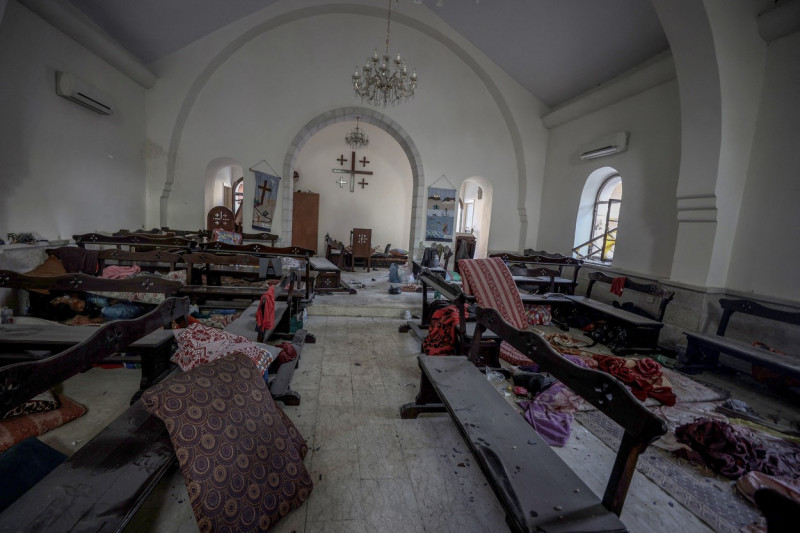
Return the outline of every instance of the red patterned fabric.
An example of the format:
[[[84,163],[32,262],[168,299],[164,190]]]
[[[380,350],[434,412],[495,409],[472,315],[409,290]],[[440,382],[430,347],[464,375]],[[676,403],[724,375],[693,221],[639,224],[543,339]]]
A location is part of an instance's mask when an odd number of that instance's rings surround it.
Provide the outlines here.
[[[612,281],[610,289],[610,293],[620,296],[623,294],[624,287],[626,282],[626,277],[615,277]]]
[[[256,322],[259,332],[262,333],[274,329],[275,313],[275,292],[274,285],[270,285],[266,292],[261,297],[259,305],[257,309],[256,318]]]
[[[172,357],[173,362],[179,365],[183,371],[187,371],[197,366],[209,363],[223,356],[236,352],[242,353],[251,359],[263,376],[273,359],[272,355],[265,347],[242,336],[234,335],[224,331],[199,324],[191,324],[186,328],[173,331],[178,344],[178,349]]]
[[[427,355],[451,355],[455,354],[456,342],[456,329],[459,319],[458,311],[455,305],[450,305],[443,308],[436,310],[432,315],[426,338],[422,341],[422,351]]]
[[[298,355],[294,346],[291,342],[285,342],[277,345],[276,344],[276,348],[280,348],[281,350],[277,358],[277,363],[281,364],[292,361],[296,359]]]
[[[458,262],[458,266],[462,279],[464,291],[475,296],[478,305],[485,308],[494,308],[508,322],[517,329],[527,330],[527,320],[524,308],[517,287],[507,266],[500,258],[488,258],[486,259],[463,259]],[[532,361],[503,340],[500,346],[500,357],[514,365],[531,365]]]
[[[635,397],[643,402],[647,397],[651,397],[668,406],[673,406],[676,402],[676,397],[672,390],[670,383],[662,371],[659,363],[649,358],[637,359],[630,359],[600,354],[593,354],[592,358],[598,363],[598,369],[612,375],[627,385]]]
[[[86,408],[81,405],[62,395],[56,395],[61,407],[54,410],[15,417],[0,421],[0,452],[3,452],[15,444],[29,437],[36,437],[56,428],[81,416],[86,412]]]

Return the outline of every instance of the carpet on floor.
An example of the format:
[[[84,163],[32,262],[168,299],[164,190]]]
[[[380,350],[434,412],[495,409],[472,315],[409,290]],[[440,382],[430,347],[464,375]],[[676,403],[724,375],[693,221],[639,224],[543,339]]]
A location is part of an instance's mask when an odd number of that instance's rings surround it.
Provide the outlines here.
[[[641,455],[637,464],[637,470],[648,478],[715,531],[727,533],[738,533],[741,528],[758,520],[761,514],[736,492],[733,482],[705,474],[699,469],[652,445]],[[600,411],[576,412],[575,419],[588,430],[613,450],[618,449],[624,430]]]

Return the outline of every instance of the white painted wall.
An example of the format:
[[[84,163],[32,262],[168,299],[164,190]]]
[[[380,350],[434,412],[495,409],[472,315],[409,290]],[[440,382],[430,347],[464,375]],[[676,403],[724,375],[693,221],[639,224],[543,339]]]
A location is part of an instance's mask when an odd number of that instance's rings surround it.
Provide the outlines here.
[[[603,167],[614,167],[622,177],[624,192],[613,267],[660,277],[669,277],[676,234],[675,198],[680,160],[680,118],[677,86],[674,79],[602,109],[550,129],[543,193],[542,215],[537,243],[538,248],[552,252],[569,253],[573,245],[580,198],[586,181],[593,172]],[[630,133],[628,151],[610,156],[584,161],[578,157],[581,145],[618,130]]]
[[[380,246],[382,252],[387,243],[394,248],[408,249],[412,188],[411,167],[401,147],[384,131],[375,127],[359,125],[369,135],[369,146],[356,151],[356,170],[373,171],[373,175],[357,175],[354,192],[350,192],[349,184],[350,174],[333,173],[332,169],[349,169],[352,149],[344,142],[345,134],[356,126],[356,122],[340,122],[319,131],[304,145],[295,163],[295,169],[300,176],[293,189],[320,194],[318,254],[325,250],[324,237],[327,232],[335,239],[349,244],[350,232],[353,228],[372,228],[372,247]],[[349,182],[342,187],[335,182],[341,177]],[[337,160],[342,154],[347,161],[342,166]],[[365,166],[360,162],[365,155],[369,163]],[[363,179],[369,185],[357,185]]]
[[[144,225],[144,168],[142,153],[145,126],[144,89],[16,2],[8,2],[0,24],[0,125],[0,237],[9,232],[37,232],[49,240],[95,230],[135,229]],[[71,72],[105,94],[116,113],[111,116],[101,116],[55,94],[55,70]]]
[[[766,71],[750,165],[737,230],[728,286],[736,290],[800,301],[800,287],[796,282],[800,253],[797,244],[800,240],[800,164],[797,159],[800,142],[800,31],[770,43],[768,49]]]
[[[148,222],[158,226],[160,197],[165,188],[170,145],[176,147],[174,184],[169,185],[168,224],[172,227],[194,227],[202,220],[202,189],[197,182],[211,158],[230,157],[248,166],[265,158],[279,173],[293,137],[313,118],[329,110],[361,104],[352,94],[349,76],[356,62],[362,63],[373,47],[383,42],[385,28],[378,17],[341,13],[303,17],[272,28],[273,17],[301,6],[320,2],[281,2],[197,42],[153,66],[160,80],[148,96],[148,134],[155,156],[148,164]],[[485,175],[494,185],[496,203],[512,207],[493,211],[492,226],[498,248],[517,249],[520,229],[518,166],[507,122],[481,77],[453,50],[435,38],[393,21],[392,49],[399,49],[420,74],[419,90],[412,102],[382,111],[409,133],[420,153],[427,186],[444,172],[457,188],[467,176]],[[536,110],[536,102],[529,94],[511,91],[510,105],[516,110]],[[541,153],[545,136],[524,139],[523,145],[538,144]],[[514,86],[503,73],[491,72],[504,86]],[[251,198],[253,188],[246,175],[245,196]],[[277,220],[272,232],[282,233],[282,221]],[[539,124],[535,115],[524,115],[524,120]],[[341,28],[359,27],[358,33],[342,32]],[[180,118],[185,116],[185,127],[176,129]],[[250,220],[250,211],[244,210],[244,222]],[[279,198],[277,210],[283,210],[283,198]],[[428,23],[442,26],[433,16]],[[246,42],[236,41],[247,35]]]

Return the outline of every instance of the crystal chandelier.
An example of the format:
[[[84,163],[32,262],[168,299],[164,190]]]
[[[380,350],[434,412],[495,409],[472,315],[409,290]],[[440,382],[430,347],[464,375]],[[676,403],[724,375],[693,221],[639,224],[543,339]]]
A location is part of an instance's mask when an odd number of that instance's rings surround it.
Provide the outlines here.
[[[413,96],[417,83],[417,75],[415,69],[409,77],[406,63],[399,54],[393,59],[394,65],[394,71],[390,71],[389,38],[392,0],[389,0],[387,23],[386,50],[384,55],[380,59],[376,48],[371,58],[367,60],[363,68],[364,74],[363,80],[357,66],[352,77],[353,85],[356,95],[360,96],[363,101],[378,106],[395,105],[403,99]]]
[[[361,148],[365,148],[369,144],[369,140],[367,135],[359,127],[359,118],[361,117],[356,117],[357,124],[355,128],[346,134],[345,140],[352,150],[356,150]]]

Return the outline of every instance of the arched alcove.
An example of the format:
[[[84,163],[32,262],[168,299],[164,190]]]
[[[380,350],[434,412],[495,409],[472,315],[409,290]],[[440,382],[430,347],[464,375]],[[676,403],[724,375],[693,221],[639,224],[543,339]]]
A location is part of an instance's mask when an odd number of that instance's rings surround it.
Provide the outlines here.
[[[243,167],[240,161],[227,157],[220,157],[209,162],[206,167],[204,183],[205,187],[203,217],[213,207],[220,205],[224,205],[223,190],[223,184],[231,187],[236,180],[243,176]]]
[[[424,241],[425,180],[422,159],[413,141],[402,126],[379,111],[362,107],[343,107],[319,115],[308,122],[294,137],[284,159],[283,176],[291,176],[294,170],[294,165],[302,148],[314,134],[328,126],[339,122],[352,121],[359,117],[362,124],[370,124],[383,130],[397,142],[407,157],[411,168],[412,186],[411,211],[408,249],[413,250],[415,242]],[[286,242],[291,242],[293,205],[291,188],[283,187],[282,239]]]
[[[475,257],[488,257],[488,239],[490,231],[493,197],[493,185],[489,179],[479,176],[471,176],[464,180],[459,191],[459,202],[471,202],[475,208],[470,229],[459,226],[463,229],[469,229],[476,237]]]

